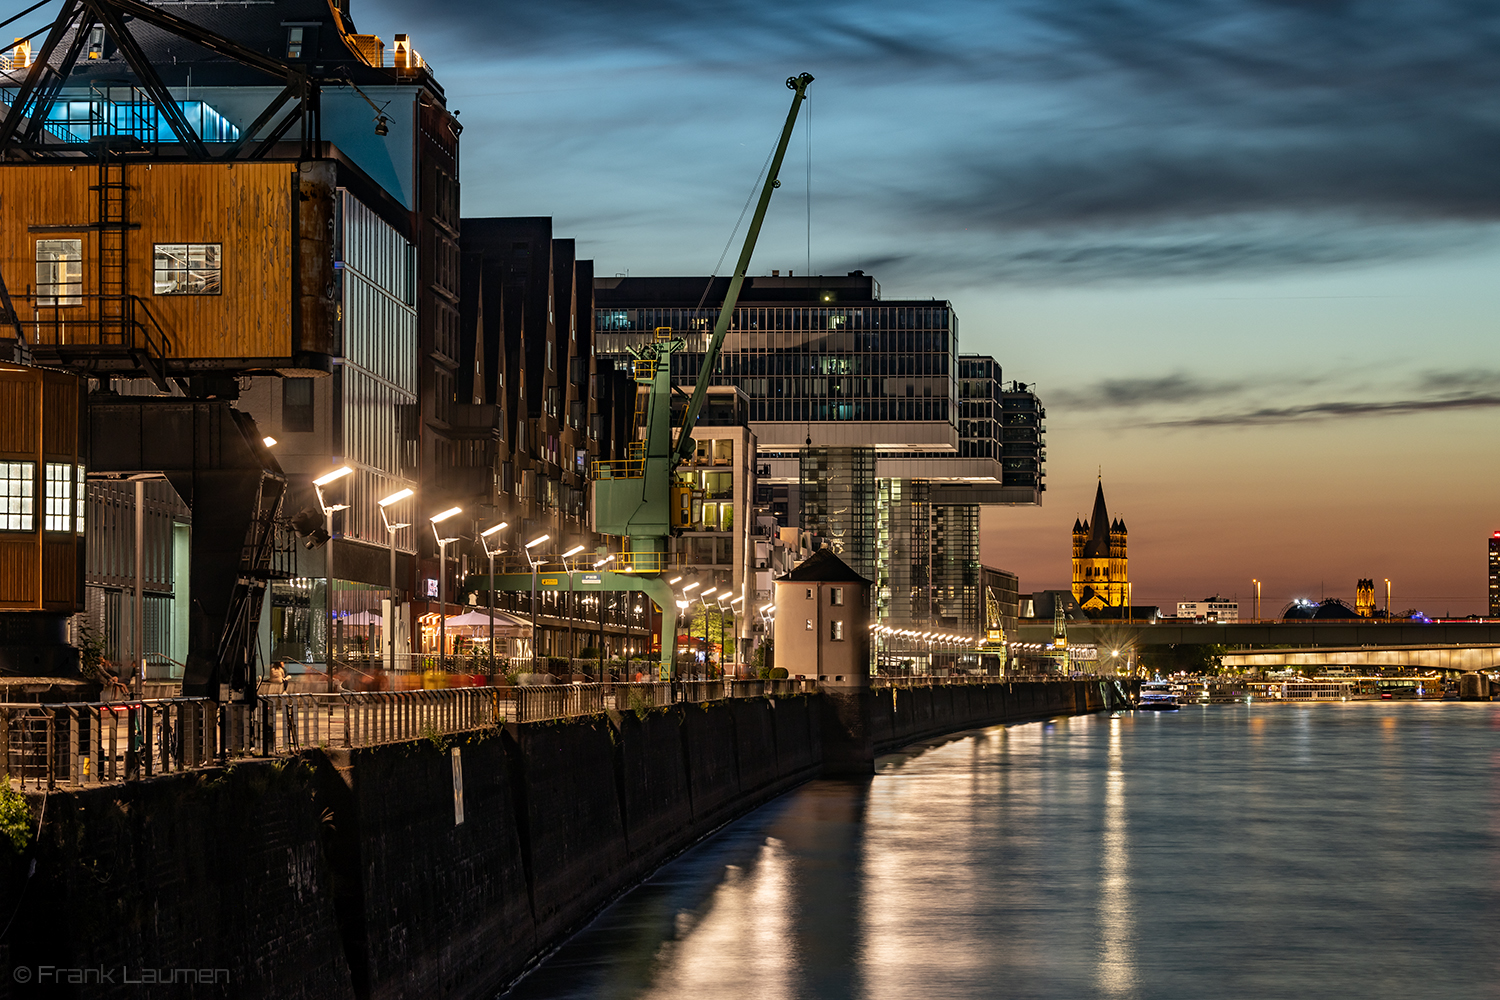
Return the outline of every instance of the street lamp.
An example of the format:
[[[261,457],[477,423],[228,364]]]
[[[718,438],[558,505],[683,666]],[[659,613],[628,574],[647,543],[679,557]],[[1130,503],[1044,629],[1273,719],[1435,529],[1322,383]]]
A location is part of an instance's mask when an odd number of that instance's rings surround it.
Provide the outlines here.
[[[508,522],[501,522],[480,533],[480,539],[489,565],[489,596],[488,600],[489,620],[489,658],[490,674],[494,675],[494,641],[493,629],[494,623],[495,557],[501,550],[497,548],[492,550],[489,545],[489,539],[508,526]]]
[[[538,582],[537,578],[538,566],[538,561],[533,555],[532,550],[550,539],[550,534],[544,534],[525,544],[523,551],[530,565],[532,578],[531,595],[531,638],[533,669],[533,674],[537,673],[537,648]]]
[[[312,481],[319,504],[325,516],[325,530],[328,537],[325,552],[325,599],[326,621],[325,652],[328,692],[334,691],[334,615],[332,577],[333,571],[333,513],[349,508],[347,504],[330,505],[326,502],[322,488],[353,473],[352,467],[344,465]]]
[[[603,639],[604,614],[603,601],[604,592],[601,588],[596,594],[598,625],[596,648],[598,656],[599,682],[603,682],[603,667],[605,663],[605,651]],[[593,563],[592,568],[597,571],[615,560],[615,555],[609,554]]]
[[[389,553],[390,616],[385,628],[386,636],[387,668],[394,671],[396,667],[394,644],[394,623],[398,604],[396,581],[397,572],[396,549],[396,533],[399,529],[410,527],[409,523],[397,523],[390,520],[387,510],[390,506],[414,495],[414,491],[408,487],[377,501],[383,523],[388,533]]]
[[[446,674],[446,548],[447,544],[457,540],[456,536],[452,537],[442,537],[438,530],[438,525],[461,512],[461,507],[455,506],[430,517],[433,533],[440,551],[439,597],[440,605],[440,667]]]

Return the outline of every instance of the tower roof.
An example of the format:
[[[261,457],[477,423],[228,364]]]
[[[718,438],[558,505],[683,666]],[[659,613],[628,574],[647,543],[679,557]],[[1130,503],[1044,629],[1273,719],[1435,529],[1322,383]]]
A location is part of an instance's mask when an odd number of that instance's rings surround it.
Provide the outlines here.
[[[1110,556],[1110,520],[1103,492],[1101,479],[1097,487],[1091,522],[1090,537],[1083,550],[1083,558],[1106,558]]]
[[[824,548],[817,551],[780,579],[788,581],[804,582],[857,583],[868,585],[870,581],[864,578],[851,568],[829,549]]]

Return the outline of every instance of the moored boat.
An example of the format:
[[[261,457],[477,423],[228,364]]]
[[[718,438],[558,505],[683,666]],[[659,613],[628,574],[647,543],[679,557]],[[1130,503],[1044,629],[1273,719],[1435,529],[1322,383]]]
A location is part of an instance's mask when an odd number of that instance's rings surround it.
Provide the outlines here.
[[[1170,684],[1163,682],[1146,682],[1141,685],[1139,702],[1136,707],[1143,710],[1175,710],[1179,708],[1179,701]]]

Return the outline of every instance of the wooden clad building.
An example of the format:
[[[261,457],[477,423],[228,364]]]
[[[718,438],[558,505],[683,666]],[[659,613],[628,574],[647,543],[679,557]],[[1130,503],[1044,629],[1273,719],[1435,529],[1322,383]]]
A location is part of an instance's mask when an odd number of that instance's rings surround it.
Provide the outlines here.
[[[102,372],[140,369],[142,351],[164,374],[267,371],[287,375],[326,375],[336,352],[333,235],[337,165],[334,161],[195,163],[111,160],[101,163],[0,164],[0,272],[15,308],[21,336],[39,360],[81,365]]]
[[[76,613],[83,605],[84,468],[81,462],[80,378],[64,372],[0,363],[0,611],[41,611],[65,614]]]

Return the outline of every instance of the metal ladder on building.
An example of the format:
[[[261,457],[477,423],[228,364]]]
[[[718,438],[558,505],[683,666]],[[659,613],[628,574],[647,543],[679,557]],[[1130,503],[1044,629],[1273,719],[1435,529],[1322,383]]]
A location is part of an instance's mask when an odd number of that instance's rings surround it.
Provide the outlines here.
[[[127,264],[128,194],[123,156],[107,140],[99,143],[98,180],[96,185],[98,246],[97,267],[99,341],[101,346],[113,345],[128,349],[135,347],[130,313]]]

